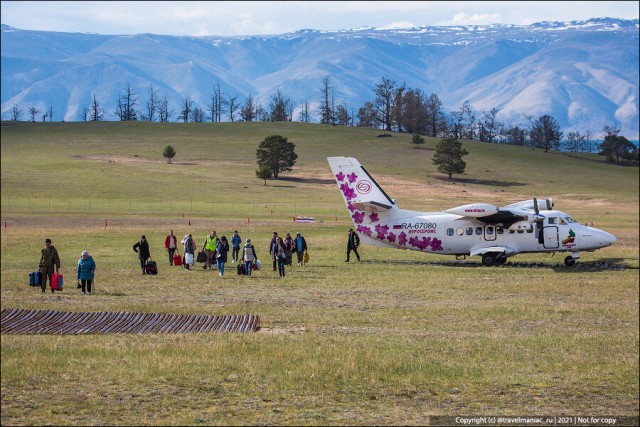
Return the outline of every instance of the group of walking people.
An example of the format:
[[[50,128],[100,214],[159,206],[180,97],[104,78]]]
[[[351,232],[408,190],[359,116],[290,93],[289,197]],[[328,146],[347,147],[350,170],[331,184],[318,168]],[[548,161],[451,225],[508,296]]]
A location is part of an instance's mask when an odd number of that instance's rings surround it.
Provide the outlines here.
[[[184,257],[179,257],[185,270],[191,271],[196,262],[204,262],[203,268],[213,270],[216,266],[220,276],[224,276],[229,250],[232,255],[232,264],[244,263],[246,275],[250,276],[255,263],[259,263],[256,249],[248,237],[242,247],[242,239],[239,235],[237,230],[233,232],[230,243],[224,235],[218,238],[215,229],[205,238],[198,259],[195,254],[197,247],[191,233],[186,234],[180,243],[183,247]],[[273,271],[278,271],[280,277],[285,277],[285,266],[291,266],[294,252],[297,259],[297,266],[303,266],[308,260],[307,243],[305,238],[297,231],[295,239],[288,232],[284,240],[275,230],[269,245],[269,252],[273,262]],[[47,238],[45,242],[45,246],[42,250],[38,268],[42,276],[40,286],[44,294],[48,281],[50,288],[53,274],[60,271],[60,258],[56,249],[51,243],[51,239]],[[77,287],[82,290],[82,294],[91,294],[95,275],[96,263],[86,250],[82,252],[76,268]],[[146,274],[145,266],[151,259],[149,244],[144,234],[133,246],[133,250],[138,253],[142,274]],[[169,257],[169,265],[173,265],[179,254],[177,238],[171,229],[165,240],[164,245]],[[350,228],[347,243],[347,257],[345,262],[349,262],[352,250],[360,262],[360,256],[357,250],[361,241],[355,231]],[[56,291],[51,287],[51,293]]]
[[[229,252],[231,252],[232,264],[237,264],[241,261],[244,264],[247,271],[246,275],[251,275],[254,263],[258,261],[257,255],[250,239],[246,239],[244,246],[242,246],[242,239],[236,229],[233,233],[229,242],[226,236],[218,237],[217,233],[214,229],[205,239],[201,249],[198,253],[198,257],[195,256],[196,246],[191,233],[186,233],[181,242],[184,248],[184,257],[182,261],[185,270],[194,271],[191,269],[195,264],[195,262],[204,262],[203,269],[207,269],[212,270],[216,267],[220,276],[224,276],[226,263],[228,262]],[[177,249],[177,238],[171,229],[169,235],[166,236],[164,245],[165,249],[168,253],[170,265],[174,265],[175,256]]]
[[[269,247],[269,252],[272,258],[273,264],[273,271],[278,270],[280,277],[285,277],[285,265],[291,266],[293,254],[295,252],[297,256],[297,265],[300,266],[304,265],[308,259],[307,246],[306,239],[302,236],[300,232],[296,232],[296,237],[292,238],[288,232],[284,239],[274,231]]]

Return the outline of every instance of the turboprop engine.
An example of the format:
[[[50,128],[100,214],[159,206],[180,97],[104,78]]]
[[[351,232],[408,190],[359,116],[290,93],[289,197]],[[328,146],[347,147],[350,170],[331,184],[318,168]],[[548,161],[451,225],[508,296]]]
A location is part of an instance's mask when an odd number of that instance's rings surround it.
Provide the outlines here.
[[[497,213],[499,208],[496,206],[491,204],[476,203],[464,205],[446,210],[445,212],[453,214],[465,216],[470,217],[484,217],[495,214]]]

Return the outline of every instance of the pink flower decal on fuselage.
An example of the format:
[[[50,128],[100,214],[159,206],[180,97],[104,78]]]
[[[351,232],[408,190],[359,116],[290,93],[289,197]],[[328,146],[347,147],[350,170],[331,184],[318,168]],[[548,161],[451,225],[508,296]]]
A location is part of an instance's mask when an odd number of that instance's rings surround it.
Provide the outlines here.
[[[407,236],[405,232],[403,232],[405,231],[401,232],[399,236],[398,243],[400,245],[406,245],[407,240]]]
[[[357,229],[358,232],[364,234],[368,236],[371,236],[372,233],[370,227],[366,226],[358,226]]]
[[[443,249],[442,245],[442,241],[436,238],[433,238],[431,242],[431,247],[433,251],[442,251]]]
[[[372,223],[373,222],[377,222],[379,219],[378,214],[376,212],[372,212],[369,217]]]
[[[396,239],[396,235],[392,232],[388,234],[387,238],[389,242],[394,243]]]
[[[356,209],[355,205],[354,207],[349,201],[347,204],[348,210],[351,210],[349,211],[354,212]]]
[[[345,178],[345,176],[341,170],[337,175],[336,173],[336,177],[338,181],[343,181]]]
[[[365,216],[364,212],[357,211],[356,210],[352,216],[352,217],[355,223],[360,224],[363,222]]]
[[[348,174],[347,177],[350,183],[354,183],[357,179],[357,176],[354,171],[354,173]]]
[[[347,185],[349,184],[343,183],[340,187],[346,199],[349,200],[353,199],[357,197],[354,190]]]
[[[375,228],[377,234],[377,238],[381,240],[383,240],[385,236],[389,229],[390,228],[386,225],[376,225]]]

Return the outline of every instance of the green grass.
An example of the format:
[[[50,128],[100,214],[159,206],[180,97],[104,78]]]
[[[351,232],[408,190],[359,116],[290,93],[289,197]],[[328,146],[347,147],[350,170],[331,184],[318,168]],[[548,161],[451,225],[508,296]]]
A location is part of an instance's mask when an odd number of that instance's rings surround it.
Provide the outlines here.
[[[1,308],[50,309],[77,311],[129,311],[219,315],[248,313],[260,315],[261,332],[254,334],[35,336],[1,335],[2,425],[245,425],[249,424],[310,425],[425,425],[429,415],[543,414],[638,415],[638,317],[638,169],[610,166],[595,156],[581,158],[505,146],[467,142],[467,173],[451,183],[435,171],[429,160],[436,141],[428,140],[425,149],[414,149],[407,134],[378,139],[379,131],[292,123],[217,124],[75,123],[2,125],[2,233]],[[615,246],[583,255],[579,263],[603,260],[628,265],[624,271],[593,271],[555,267],[562,257],[545,254],[518,255],[512,260],[543,263],[544,267],[450,267],[437,262],[452,258],[363,246],[361,263],[343,263],[349,219],[325,159],[336,154],[356,156],[404,209],[437,210],[475,201],[491,203],[513,202],[533,196],[553,197],[557,206],[581,222],[590,221],[619,237]],[[162,245],[169,228],[179,236],[190,230],[200,244],[211,228],[228,236],[237,228],[243,238],[251,237],[266,268],[251,278],[237,276],[231,264],[224,278],[200,268],[191,274],[167,265]],[[270,134],[282,134],[295,144],[299,159],[294,171],[265,184],[254,176],[257,143]],[[285,280],[270,271],[266,251],[272,231],[303,232],[310,245],[311,264],[288,268]],[[27,274],[35,269],[44,237],[50,237],[60,252],[67,288],[53,296],[27,286]],[[81,296],[73,285],[74,265],[85,248],[97,261],[96,296]],[[160,263],[159,276],[142,276],[132,245],[143,232],[150,239],[152,256]],[[162,150],[167,144],[176,147],[175,165],[163,163]],[[313,215],[322,223],[294,224],[292,215]]]

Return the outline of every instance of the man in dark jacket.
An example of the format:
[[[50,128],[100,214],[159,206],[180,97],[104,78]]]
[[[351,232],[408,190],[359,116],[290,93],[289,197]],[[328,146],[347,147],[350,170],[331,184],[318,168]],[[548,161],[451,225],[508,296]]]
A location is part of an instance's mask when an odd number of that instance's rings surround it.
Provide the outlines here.
[[[45,293],[47,280],[48,279],[50,288],[51,286],[51,281],[54,271],[54,267],[56,273],[59,273],[60,265],[61,265],[59,256],[57,250],[51,243],[51,239],[47,238],[45,241],[45,248],[42,249],[41,254],[41,258],[39,264],[39,269],[42,274],[41,289],[43,293]],[[50,292],[54,293],[54,289],[52,287]]]
[[[357,249],[360,243],[359,235],[355,233],[353,229],[350,229],[349,232],[347,246],[347,258],[345,262],[350,262],[350,254],[352,250],[355,254],[358,261],[360,261],[360,257],[358,253]]]

